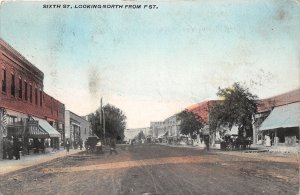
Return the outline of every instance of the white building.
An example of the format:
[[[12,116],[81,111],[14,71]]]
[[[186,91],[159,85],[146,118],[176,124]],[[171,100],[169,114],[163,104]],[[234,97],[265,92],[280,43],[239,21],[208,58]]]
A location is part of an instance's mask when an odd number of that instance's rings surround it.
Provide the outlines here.
[[[124,133],[125,137],[124,136],[124,141],[128,141],[134,139],[134,137],[135,137],[142,131],[146,137],[147,136],[150,134],[150,127],[146,127],[144,128],[138,128],[126,129]]]
[[[88,138],[86,137],[91,136],[92,132],[90,122],[83,117],[80,116],[68,110],[66,110],[65,113],[65,138],[70,140],[72,142],[76,141],[79,142],[80,138],[83,142]]]

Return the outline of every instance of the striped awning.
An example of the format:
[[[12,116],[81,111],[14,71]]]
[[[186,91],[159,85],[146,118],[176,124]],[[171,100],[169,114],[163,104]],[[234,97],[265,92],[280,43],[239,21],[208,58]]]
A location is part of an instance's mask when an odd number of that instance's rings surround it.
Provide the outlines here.
[[[49,138],[49,134],[44,130],[41,128],[39,128],[39,124],[38,121],[34,120],[31,120],[27,122],[28,128],[28,136],[31,138]]]
[[[39,131],[43,131],[47,133],[50,138],[52,138],[57,137],[57,138],[61,137],[61,134],[50,125],[46,120],[34,117],[32,117],[35,121],[38,121],[39,128],[38,126]]]

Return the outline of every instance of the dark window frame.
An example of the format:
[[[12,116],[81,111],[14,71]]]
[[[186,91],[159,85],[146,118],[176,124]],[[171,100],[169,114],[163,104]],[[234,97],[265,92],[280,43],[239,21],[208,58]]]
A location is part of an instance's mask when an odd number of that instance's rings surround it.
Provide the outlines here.
[[[25,99],[27,102],[28,98],[28,85],[27,81],[24,81],[24,89],[25,87],[24,92],[25,93],[24,96]]]
[[[29,100],[30,98],[30,103],[32,103],[32,84],[30,84],[30,95]]]
[[[19,98],[22,99],[23,95],[22,96],[23,91],[22,78],[19,78],[19,91],[18,89],[19,94]]]
[[[35,89],[35,104],[38,105],[38,91],[36,86]]]
[[[4,67],[2,70],[3,76],[1,84],[2,84],[2,92],[5,93],[6,93],[6,70]]]
[[[14,98],[15,96],[15,74],[13,73],[11,73],[11,94]]]
[[[40,107],[42,107],[43,99],[42,101],[43,97],[43,93],[41,89],[40,91]]]

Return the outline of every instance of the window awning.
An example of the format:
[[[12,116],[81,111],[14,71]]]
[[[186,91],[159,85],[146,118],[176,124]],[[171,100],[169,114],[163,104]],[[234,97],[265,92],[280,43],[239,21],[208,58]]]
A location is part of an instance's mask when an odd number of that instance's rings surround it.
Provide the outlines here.
[[[295,102],[297,103],[294,103],[277,107],[276,107],[272,110],[270,114],[263,122],[259,128],[260,131],[267,130],[280,128],[299,127],[300,113],[300,102]]]
[[[39,129],[43,129],[42,130],[47,132],[48,133],[50,138],[58,137],[59,138],[61,136],[59,132],[54,129],[46,120],[34,117],[31,117],[35,120],[38,121],[39,127]]]

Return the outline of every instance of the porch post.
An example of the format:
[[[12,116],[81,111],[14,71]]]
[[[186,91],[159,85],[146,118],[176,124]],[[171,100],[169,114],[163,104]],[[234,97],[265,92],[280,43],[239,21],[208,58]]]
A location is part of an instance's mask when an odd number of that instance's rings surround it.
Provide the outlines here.
[[[274,145],[277,146],[278,142],[277,131],[277,129],[275,129],[274,141]]]
[[[1,107],[0,109],[0,122],[1,120],[0,127],[0,159],[2,159],[3,155],[3,126],[2,121],[3,123],[3,117],[2,119],[3,115],[2,113],[3,109]]]

